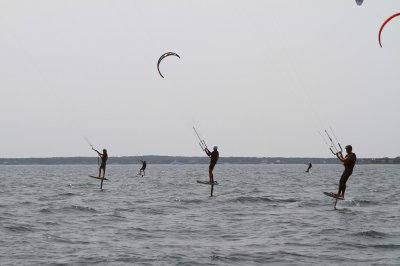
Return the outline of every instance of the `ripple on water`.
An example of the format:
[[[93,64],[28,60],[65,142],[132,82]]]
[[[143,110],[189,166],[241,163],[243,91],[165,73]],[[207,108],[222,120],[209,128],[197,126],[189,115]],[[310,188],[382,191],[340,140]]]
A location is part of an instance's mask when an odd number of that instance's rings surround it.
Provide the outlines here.
[[[371,238],[379,239],[384,238],[390,237],[391,236],[385,233],[373,230],[369,230],[367,231],[363,231],[355,233],[352,235],[357,236]]]
[[[290,198],[286,199],[279,199],[267,196],[253,196],[255,197],[249,196],[240,196],[230,200],[234,202],[247,203],[247,202],[254,203],[258,203],[256,202],[263,203],[267,202],[276,203],[293,203],[298,201],[295,199]]]
[[[81,206],[77,205],[73,205],[71,206],[62,207],[60,208],[52,210],[55,212],[64,213],[98,213],[98,212],[95,208],[91,207]]]
[[[5,226],[6,229],[11,232],[16,233],[24,233],[33,232],[34,230],[32,225],[11,225],[9,226]]]

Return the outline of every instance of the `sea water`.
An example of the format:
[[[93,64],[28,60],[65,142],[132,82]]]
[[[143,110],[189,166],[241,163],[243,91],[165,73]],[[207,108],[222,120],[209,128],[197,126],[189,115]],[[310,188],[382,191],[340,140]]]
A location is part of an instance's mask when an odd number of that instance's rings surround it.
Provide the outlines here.
[[[216,165],[215,178],[220,184],[214,187],[214,196],[210,197],[210,185],[197,184],[195,180],[207,180],[208,165],[153,165],[149,163],[145,177],[136,175],[141,165],[107,165],[108,181],[104,181],[103,190],[99,190],[100,180],[89,178],[88,174],[97,175],[97,165],[17,166],[0,166],[0,265],[400,265],[400,188],[399,183],[400,165],[357,165],[347,184],[346,201],[339,201],[334,211],[335,200],[324,195],[323,191],[337,191],[338,180],[343,169],[342,165],[314,165],[309,174],[304,172],[308,165]]]

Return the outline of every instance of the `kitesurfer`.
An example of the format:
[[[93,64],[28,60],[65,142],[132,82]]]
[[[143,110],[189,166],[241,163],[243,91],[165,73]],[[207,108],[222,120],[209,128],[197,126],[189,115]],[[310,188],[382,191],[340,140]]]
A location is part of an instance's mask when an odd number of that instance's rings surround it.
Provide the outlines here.
[[[93,147],[92,149],[96,152],[97,152],[101,160],[99,168],[99,173],[98,177],[101,178],[101,172],[103,172],[102,178],[106,177],[105,176],[106,163],[108,158],[107,150],[105,149],[103,149],[103,153],[101,153],[95,149]]]
[[[306,171],[304,171],[308,173],[309,171],[312,167],[312,165],[310,161],[308,164],[308,167]]]
[[[357,158],[355,153],[352,152],[352,145],[348,145],[345,147],[347,154],[344,158],[342,152],[337,152],[336,155],[338,159],[342,162],[345,168],[340,179],[339,183],[339,187],[337,195],[339,197],[344,198],[346,187],[346,183],[348,179],[352,174]]]
[[[145,174],[145,171],[147,164],[145,160],[140,160],[140,161],[142,164],[142,166],[139,172],[139,175],[142,175],[142,178]]]
[[[219,157],[218,147],[214,145],[213,150],[211,153],[207,147],[204,149],[205,153],[210,157],[209,174],[209,183],[214,183],[213,172],[213,170],[218,161]]]

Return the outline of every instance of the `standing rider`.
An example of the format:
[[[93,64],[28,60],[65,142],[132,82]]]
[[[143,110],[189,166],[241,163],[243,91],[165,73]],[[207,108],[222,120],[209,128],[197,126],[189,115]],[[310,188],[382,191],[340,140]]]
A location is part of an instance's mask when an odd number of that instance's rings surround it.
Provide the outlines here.
[[[213,172],[213,170],[219,158],[218,146],[214,146],[212,152],[209,151],[207,147],[204,150],[206,154],[210,157],[209,174],[209,183],[214,183]]]
[[[139,176],[140,175],[143,177],[145,175],[145,171],[147,164],[145,160],[140,160],[140,161],[142,164],[142,166],[139,172]]]
[[[348,179],[352,174],[357,158],[355,153],[352,152],[352,145],[348,145],[345,147],[347,154],[344,158],[341,152],[337,152],[336,155],[341,162],[342,162],[345,167],[339,182],[339,187],[337,195],[339,197],[344,198],[346,187],[346,183]]]
[[[312,167],[312,163],[310,161],[308,164],[308,167],[306,171],[304,172],[307,172],[307,174]]]
[[[92,148],[96,153],[97,151],[99,158],[100,156],[101,162],[99,169],[99,177],[98,175],[99,179],[101,176],[101,172],[103,169],[103,173],[102,178],[106,177],[105,176],[106,163],[108,158],[107,150],[105,149],[103,149],[103,153],[101,153],[95,149],[93,148]]]

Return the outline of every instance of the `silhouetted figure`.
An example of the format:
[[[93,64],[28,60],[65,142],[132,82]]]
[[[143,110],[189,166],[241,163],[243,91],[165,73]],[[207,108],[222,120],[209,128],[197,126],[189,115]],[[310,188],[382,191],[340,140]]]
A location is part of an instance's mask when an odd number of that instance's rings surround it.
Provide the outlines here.
[[[140,160],[140,161],[142,164],[142,166],[139,172],[139,176],[140,175],[143,177],[145,175],[145,171],[147,164],[145,160]]]
[[[95,149],[92,149],[99,154],[97,155],[99,156],[101,160],[99,168],[99,173],[98,177],[101,178],[101,172],[103,171],[102,179],[103,178],[105,177],[106,164],[108,157],[107,150],[105,149],[103,149],[103,153],[101,153]]]
[[[344,198],[346,187],[346,183],[349,177],[352,175],[353,169],[356,163],[357,158],[355,153],[352,152],[352,145],[348,145],[345,147],[347,154],[344,158],[341,152],[336,153],[336,155],[341,162],[343,162],[345,168],[340,179],[339,183],[339,187],[337,195],[339,197]]]
[[[210,158],[209,173],[209,183],[214,183],[213,172],[213,170],[219,158],[218,146],[214,146],[212,152],[209,151],[208,148],[203,149]]]
[[[312,165],[310,161],[308,164],[308,167],[306,171],[304,171],[308,173],[309,171],[312,167]]]

